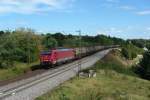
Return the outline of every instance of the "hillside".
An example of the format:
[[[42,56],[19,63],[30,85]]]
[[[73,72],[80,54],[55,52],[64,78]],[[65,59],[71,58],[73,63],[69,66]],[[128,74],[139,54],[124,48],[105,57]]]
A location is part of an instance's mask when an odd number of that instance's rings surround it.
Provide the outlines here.
[[[77,77],[66,82],[51,92],[48,93],[36,99],[39,100],[149,100],[150,98],[150,92],[149,94],[150,88],[150,82],[142,79],[138,78],[138,76],[132,72],[131,67],[127,66],[125,61],[121,59],[118,59],[121,57],[115,52],[111,52],[101,60],[95,64],[95,66],[91,69],[95,69],[97,73],[97,76],[94,78],[79,78]]]

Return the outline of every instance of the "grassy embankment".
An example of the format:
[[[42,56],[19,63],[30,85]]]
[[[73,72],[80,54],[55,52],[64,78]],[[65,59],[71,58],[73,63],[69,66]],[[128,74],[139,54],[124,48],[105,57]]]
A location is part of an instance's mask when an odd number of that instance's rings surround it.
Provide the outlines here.
[[[17,63],[16,62],[15,67],[10,68],[6,69],[0,69],[0,81],[7,80],[8,79],[12,79],[20,75],[22,75],[31,70],[33,66],[39,64],[39,62],[37,62],[30,64],[21,63]]]
[[[127,62],[120,57],[121,56],[113,52],[109,54],[101,60],[95,64],[95,66],[91,69],[95,69],[97,73],[97,77],[95,78],[79,78],[77,77],[70,80],[66,82],[52,91],[36,99],[39,100],[150,100],[150,82],[142,79],[138,78],[138,76],[133,73],[130,66],[127,66]]]

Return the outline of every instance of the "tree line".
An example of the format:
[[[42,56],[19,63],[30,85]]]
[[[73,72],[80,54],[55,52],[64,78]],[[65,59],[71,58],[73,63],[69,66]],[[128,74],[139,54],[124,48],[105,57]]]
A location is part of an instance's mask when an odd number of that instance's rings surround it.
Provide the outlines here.
[[[80,42],[80,37],[77,35],[70,35],[72,34],[65,35],[61,33],[53,33],[39,34],[35,32],[35,31],[31,29],[20,28],[13,31],[8,30],[4,31],[0,31],[0,68],[9,68],[15,66],[16,61],[17,62],[24,63],[31,63],[39,60],[39,57],[40,51],[45,50],[49,50],[52,48],[63,47],[70,48],[79,47],[79,45],[83,46],[110,45],[119,45],[123,47],[122,54],[125,58],[130,59],[135,58],[138,52],[133,52],[139,49],[139,48],[133,44],[131,44],[127,41],[120,38],[112,37],[103,35],[91,36],[85,35],[87,36],[82,36],[81,40]]]
[[[129,41],[133,44],[140,48],[142,48],[147,47],[145,48],[150,49],[150,40],[148,39],[133,39],[131,40],[127,40]]]

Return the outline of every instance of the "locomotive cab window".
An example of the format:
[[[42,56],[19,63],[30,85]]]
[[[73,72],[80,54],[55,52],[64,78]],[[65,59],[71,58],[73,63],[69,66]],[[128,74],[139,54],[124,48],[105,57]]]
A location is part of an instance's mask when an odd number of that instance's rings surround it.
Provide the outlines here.
[[[40,54],[43,55],[51,55],[51,52],[44,51]]]

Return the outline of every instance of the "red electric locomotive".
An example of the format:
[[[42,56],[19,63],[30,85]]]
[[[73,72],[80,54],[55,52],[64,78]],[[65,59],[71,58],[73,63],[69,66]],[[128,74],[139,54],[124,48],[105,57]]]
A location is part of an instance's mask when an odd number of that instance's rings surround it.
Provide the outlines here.
[[[53,49],[55,50],[45,51],[41,52],[40,57],[41,66],[42,65],[55,65],[55,64],[64,62],[69,60],[73,60],[75,57],[75,53],[74,49]]]

